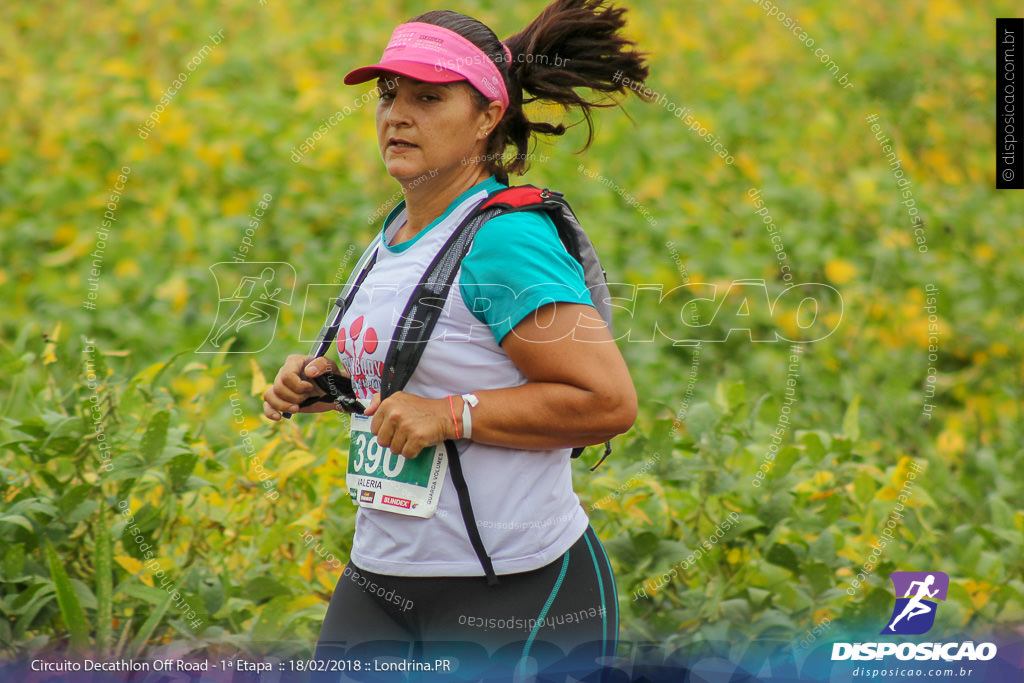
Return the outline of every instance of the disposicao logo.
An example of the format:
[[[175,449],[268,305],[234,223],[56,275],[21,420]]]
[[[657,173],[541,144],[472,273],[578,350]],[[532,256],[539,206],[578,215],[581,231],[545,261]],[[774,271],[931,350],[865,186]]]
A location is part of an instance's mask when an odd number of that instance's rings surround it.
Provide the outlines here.
[[[939,601],[946,600],[949,583],[949,577],[943,572],[893,572],[890,577],[895,589],[895,605],[888,624],[880,633],[889,634],[919,635],[928,632],[933,626]]]
[[[933,571],[929,572],[893,572],[890,577],[895,589],[895,602],[893,611],[880,635],[920,635],[926,633],[933,627],[939,602],[946,600],[950,579],[945,573]],[[847,660],[881,660],[888,656],[895,656],[898,660],[988,661],[997,655],[997,646],[989,642],[976,644],[972,641],[962,642],[897,643],[893,642],[878,642],[834,643],[831,655],[832,661]]]

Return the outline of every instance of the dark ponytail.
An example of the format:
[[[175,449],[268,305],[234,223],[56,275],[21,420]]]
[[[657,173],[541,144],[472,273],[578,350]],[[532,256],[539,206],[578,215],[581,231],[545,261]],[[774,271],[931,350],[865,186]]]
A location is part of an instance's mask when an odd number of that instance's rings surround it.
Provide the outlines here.
[[[605,5],[604,0],[555,0],[526,28],[504,41],[513,56],[509,64],[501,43],[492,30],[477,20],[449,10],[428,12],[411,20],[442,26],[458,33],[475,44],[494,61],[505,80],[510,102],[502,120],[489,137],[485,158],[491,172],[506,183],[510,174],[522,174],[526,169],[530,141],[535,134],[564,135],[565,125],[529,121],[522,106],[535,101],[580,109],[589,130],[584,151],[593,140],[592,108],[617,106],[618,102],[608,97],[593,98],[576,90],[581,89],[607,94],[625,94],[630,88],[643,99],[643,85],[649,73],[643,55],[634,49],[636,45],[622,36],[626,9]],[[515,145],[516,155],[505,163],[501,157],[508,145]],[[482,94],[475,93],[482,109],[489,103]]]

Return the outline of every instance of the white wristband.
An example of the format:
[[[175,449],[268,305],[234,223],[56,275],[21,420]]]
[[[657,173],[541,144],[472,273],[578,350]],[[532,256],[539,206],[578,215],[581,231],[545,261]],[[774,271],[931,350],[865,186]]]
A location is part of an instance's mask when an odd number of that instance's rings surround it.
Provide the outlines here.
[[[478,406],[479,400],[473,393],[468,393],[461,396],[464,402],[464,406],[462,414],[462,421],[463,425],[462,434],[462,438],[470,439],[472,435],[472,420],[471,407]]]

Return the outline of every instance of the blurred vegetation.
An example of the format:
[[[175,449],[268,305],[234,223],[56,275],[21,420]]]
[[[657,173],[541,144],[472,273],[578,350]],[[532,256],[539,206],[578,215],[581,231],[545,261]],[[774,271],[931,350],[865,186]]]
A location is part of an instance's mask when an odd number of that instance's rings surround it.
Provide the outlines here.
[[[584,140],[578,127],[553,146],[543,142],[526,181],[564,191],[592,235],[613,281],[675,288],[687,283],[717,284],[716,304],[698,308],[700,350],[650,334],[621,340],[641,397],[641,418],[596,474],[578,462],[577,488],[616,567],[624,639],[748,642],[753,637],[797,640],[817,623],[878,624],[889,615],[892,570],[941,570],[953,579],[939,624],[973,629],[1024,622],[1024,457],[1020,448],[1024,381],[1022,194],[992,190],[993,17],[1015,15],[1011,3],[873,2],[849,7],[813,0],[789,8],[855,87],[843,89],[807,47],[754,3],[631,3],[631,34],[651,58],[651,87],[691,113],[735,155],[731,166],[665,107],[627,100],[626,111],[600,111],[596,143],[581,159],[571,154]],[[166,2],[7,3],[0,7],[0,321],[0,655],[15,656],[56,648],[129,656],[161,647],[229,653],[273,641],[302,650],[314,641],[334,583],[350,549],[354,510],[344,488],[347,428],[335,414],[266,425],[258,396],[286,354],[306,349],[323,313],[315,304],[303,319],[306,286],[346,276],[398,189],[378,163],[371,104],[343,119],[296,164],[291,153],[329,117],[366,91],[340,83],[347,70],[378,56],[393,26],[434,3]],[[223,354],[196,354],[216,321],[219,291],[210,266],[233,258],[263,193],[273,196],[246,260],[290,263],[296,272],[294,297],[282,308],[273,339],[243,330]],[[743,332],[714,343],[744,320],[759,334],[799,334],[793,301],[774,310],[729,283],[764,279],[771,301],[786,289],[768,234],[746,193],[758,187],[780,233],[797,282],[826,283],[841,293],[815,324],[836,331],[803,350],[790,425],[762,487],[752,485],[784,406],[789,343],[753,343]],[[865,585],[846,593],[877,541],[912,462],[922,466],[906,513]],[[696,290],[678,298],[641,297],[631,319],[622,310],[618,329],[681,330],[681,307]],[[927,252],[920,253],[899,189],[866,118],[871,114],[895,146],[924,222]],[[542,4],[466,1],[457,6],[509,36],[539,12]],[[102,215],[122,166],[131,168],[104,246],[94,311],[85,308]],[[212,47],[142,140],[137,130],[204,43]],[[732,512],[740,521],[668,584],[658,578],[692,554]],[[927,285],[937,288],[937,359],[929,362]],[[931,420],[922,414],[931,367],[936,381]],[[130,532],[119,502],[129,507],[138,530]]]

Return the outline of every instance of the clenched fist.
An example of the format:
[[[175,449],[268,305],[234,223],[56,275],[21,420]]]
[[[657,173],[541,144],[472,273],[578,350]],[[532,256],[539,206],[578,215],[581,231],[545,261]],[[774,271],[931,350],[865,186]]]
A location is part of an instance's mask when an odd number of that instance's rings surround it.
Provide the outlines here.
[[[348,373],[344,368],[340,368],[331,360],[321,357],[308,362],[308,357],[297,354],[288,355],[285,363],[279,371],[272,385],[265,390],[263,395],[265,416],[275,421],[282,419],[282,413],[317,413],[341,409],[337,406],[327,403],[318,403],[300,408],[300,404],[309,397],[324,395],[323,391],[309,379],[328,373],[336,373],[348,377]]]

